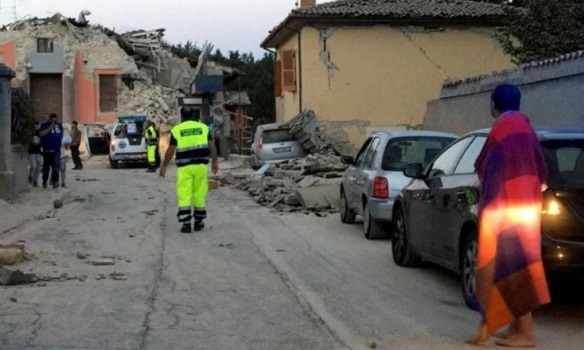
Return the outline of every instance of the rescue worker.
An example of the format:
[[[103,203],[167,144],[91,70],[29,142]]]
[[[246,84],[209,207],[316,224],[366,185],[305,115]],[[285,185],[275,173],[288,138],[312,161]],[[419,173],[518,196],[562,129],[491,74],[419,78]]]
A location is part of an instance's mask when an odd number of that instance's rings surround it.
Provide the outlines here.
[[[160,177],[164,178],[169,163],[175,153],[177,169],[176,180],[176,190],[178,206],[177,220],[182,224],[181,233],[192,233],[192,228],[191,224],[194,217],[194,231],[201,231],[204,227],[203,220],[207,217],[206,204],[206,196],[208,192],[208,181],[207,176],[209,159],[211,155],[212,163],[212,171],[215,175],[218,170],[218,163],[217,154],[213,137],[209,130],[208,126],[198,120],[192,108],[185,105],[181,110],[181,123],[173,127],[171,131],[169,146],[160,169]]]
[[[156,153],[158,152],[158,138],[157,131],[155,125],[152,121],[148,120],[145,123],[145,136],[147,147],[148,168],[147,172],[155,172],[158,165]]]

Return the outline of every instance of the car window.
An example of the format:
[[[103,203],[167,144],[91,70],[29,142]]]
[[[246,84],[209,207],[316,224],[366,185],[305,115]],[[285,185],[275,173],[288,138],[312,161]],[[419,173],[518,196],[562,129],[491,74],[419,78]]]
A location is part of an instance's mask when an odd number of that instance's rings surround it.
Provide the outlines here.
[[[365,142],[358,153],[355,161],[355,165],[358,167],[362,165],[367,152],[367,150],[372,140],[372,139],[370,136]]]
[[[546,160],[549,175],[549,183],[552,188],[584,188],[584,140],[551,140],[542,142],[542,146]]]
[[[296,141],[295,137],[289,133],[289,129],[273,129],[271,130],[264,130],[263,135],[263,144],[278,143]]]
[[[421,136],[413,137],[400,137],[391,139],[387,144],[385,148],[382,163],[382,170],[389,171],[403,171],[408,164],[413,163],[420,163],[425,167],[444,149],[456,139],[447,137]]]
[[[454,174],[471,174],[475,172],[475,167],[474,167],[476,160],[482,149],[486,141],[486,136],[477,136],[472,142],[463,155],[460,160],[455,170],[454,169]]]
[[[373,167],[373,163],[375,159],[377,152],[378,147],[379,149],[380,140],[377,136],[371,141],[371,145],[368,150],[365,157],[363,164],[364,167],[371,168]]]
[[[461,155],[466,149],[474,137],[468,137],[458,141],[450,146],[435,160],[433,164],[430,172],[429,177],[435,177],[447,175],[451,174],[454,167],[459,159]]]

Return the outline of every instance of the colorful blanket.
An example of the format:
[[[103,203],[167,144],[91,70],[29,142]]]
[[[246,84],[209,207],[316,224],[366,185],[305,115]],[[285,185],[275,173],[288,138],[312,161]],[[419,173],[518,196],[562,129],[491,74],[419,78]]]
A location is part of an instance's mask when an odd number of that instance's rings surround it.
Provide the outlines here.
[[[475,164],[481,186],[479,206],[479,231],[477,265],[476,295],[479,309],[483,317],[483,323],[489,336],[514,320],[549,302],[550,298],[541,257],[541,221],[542,199],[541,185],[547,180],[546,168],[538,139],[527,117],[519,112],[508,112],[498,118],[493,126],[485,145]]]

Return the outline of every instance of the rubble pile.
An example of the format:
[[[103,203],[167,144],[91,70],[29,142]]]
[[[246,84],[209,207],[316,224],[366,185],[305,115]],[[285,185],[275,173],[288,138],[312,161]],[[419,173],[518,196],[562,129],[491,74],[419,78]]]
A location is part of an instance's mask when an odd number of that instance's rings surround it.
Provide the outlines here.
[[[290,128],[290,134],[294,135],[296,139],[302,143],[307,153],[312,153],[323,152],[327,154],[333,154],[339,156],[352,154],[350,143],[346,137],[328,132],[326,126],[319,124],[315,112],[311,110],[305,110],[284,124],[283,126]]]
[[[235,172],[228,175],[224,182],[231,183],[237,183],[238,188],[248,192],[255,201],[278,212],[313,212],[320,216],[338,211],[339,199],[339,188],[343,173],[347,166],[341,163],[339,158],[333,155],[325,154],[314,154],[298,160],[291,160],[271,165],[263,174],[261,170],[250,176],[239,176]]]
[[[119,108],[119,114],[142,114],[147,115],[149,119],[154,120],[159,125],[173,125],[177,122],[178,115],[177,98],[185,95],[176,90],[157,85],[140,82],[134,82],[134,86],[133,90],[125,89],[120,92],[119,99],[121,105]]]

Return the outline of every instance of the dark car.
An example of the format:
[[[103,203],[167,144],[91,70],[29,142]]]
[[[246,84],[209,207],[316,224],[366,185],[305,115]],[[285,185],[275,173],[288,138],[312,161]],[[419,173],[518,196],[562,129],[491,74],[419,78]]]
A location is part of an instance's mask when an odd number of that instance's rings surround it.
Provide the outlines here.
[[[395,263],[400,266],[418,266],[424,259],[461,274],[462,294],[467,305],[472,306],[475,288],[475,265],[477,245],[477,205],[479,193],[478,178],[474,169],[474,165],[490,130],[484,129],[467,134],[450,145],[425,169],[421,164],[409,164],[404,171],[405,175],[413,179],[396,198],[393,215],[396,231],[392,240],[392,252]],[[551,292],[568,282],[584,277],[584,128],[541,127],[535,129],[539,137],[549,173],[548,188],[545,192],[542,216],[542,256]]]

